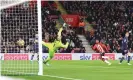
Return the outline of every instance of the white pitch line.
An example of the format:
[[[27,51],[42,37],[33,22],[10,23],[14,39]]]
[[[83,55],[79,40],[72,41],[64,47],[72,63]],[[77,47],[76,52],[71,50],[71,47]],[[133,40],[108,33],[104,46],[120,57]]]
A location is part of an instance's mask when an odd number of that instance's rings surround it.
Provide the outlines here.
[[[81,80],[83,79],[78,79],[65,77],[58,76],[48,75],[42,75],[45,76],[50,77],[63,79],[68,80]]]
[[[6,77],[8,76],[4,77],[6,76],[0,76],[0,80],[26,80],[24,79],[16,78]]]

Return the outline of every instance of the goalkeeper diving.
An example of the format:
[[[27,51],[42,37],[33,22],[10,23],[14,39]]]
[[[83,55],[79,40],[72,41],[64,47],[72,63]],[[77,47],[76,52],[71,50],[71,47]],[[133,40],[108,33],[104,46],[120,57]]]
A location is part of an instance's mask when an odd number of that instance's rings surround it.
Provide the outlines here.
[[[42,62],[47,65],[49,64],[47,64],[54,56],[54,55],[59,48],[67,48],[69,44],[69,42],[68,42],[64,45],[61,40],[62,36],[61,37],[61,33],[63,29],[64,28],[60,28],[59,33],[58,31],[57,38],[53,41],[55,42],[50,43],[42,41],[42,45],[48,48],[49,49],[48,54],[49,52],[49,55],[47,59]]]

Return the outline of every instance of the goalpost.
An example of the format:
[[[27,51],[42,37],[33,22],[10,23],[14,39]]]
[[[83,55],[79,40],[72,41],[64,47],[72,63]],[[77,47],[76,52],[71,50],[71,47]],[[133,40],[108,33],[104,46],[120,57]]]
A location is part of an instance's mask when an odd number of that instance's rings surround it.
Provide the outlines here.
[[[15,75],[43,75],[43,71],[42,48],[42,43],[41,45],[42,39],[42,29],[41,10],[41,0],[0,0],[0,46],[1,44],[0,51],[0,75],[4,76]],[[31,58],[33,54],[35,54],[33,60],[31,60]],[[39,55],[39,62],[37,59],[37,55]]]

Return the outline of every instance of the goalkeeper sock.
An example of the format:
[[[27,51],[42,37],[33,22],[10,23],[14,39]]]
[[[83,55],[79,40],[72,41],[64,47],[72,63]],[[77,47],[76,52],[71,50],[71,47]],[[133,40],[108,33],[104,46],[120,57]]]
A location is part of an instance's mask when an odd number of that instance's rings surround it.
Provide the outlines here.
[[[31,57],[31,59],[32,61],[34,57],[34,53]]]
[[[130,56],[128,56],[128,63],[130,63]]]
[[[120,61],[121,64],[124,59],[124,57],[122,57]]]
[[[50,61],[50,57],[48,57],[43,63],[45,64]]]
[[[54,56],[49,56],[43,63],[45,64],[50,61],[53,57]]]
[[[47,62],[51,61],[49,60],[47,60],[42,63],[47,64]]]

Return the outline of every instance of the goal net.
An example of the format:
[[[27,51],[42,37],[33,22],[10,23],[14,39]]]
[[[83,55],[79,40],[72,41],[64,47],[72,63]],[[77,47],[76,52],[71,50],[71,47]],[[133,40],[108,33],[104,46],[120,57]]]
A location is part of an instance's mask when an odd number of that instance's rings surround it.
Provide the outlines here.
[[[1,49],[0,56],[1,60],[0,67],[1,65],[0,69],[1,75],[23,75],[41,75],[43,74],[42,59],[42,47],[41,43],[42,39],[41,35],[41,0],[36,0],[38,1],[33,0],[27,1],[29,0],[0,0],[0,15],[1,19],[0,34],[0,42],[1,46],[0,51]],[[37,58],[37,55],[39,57]]]

